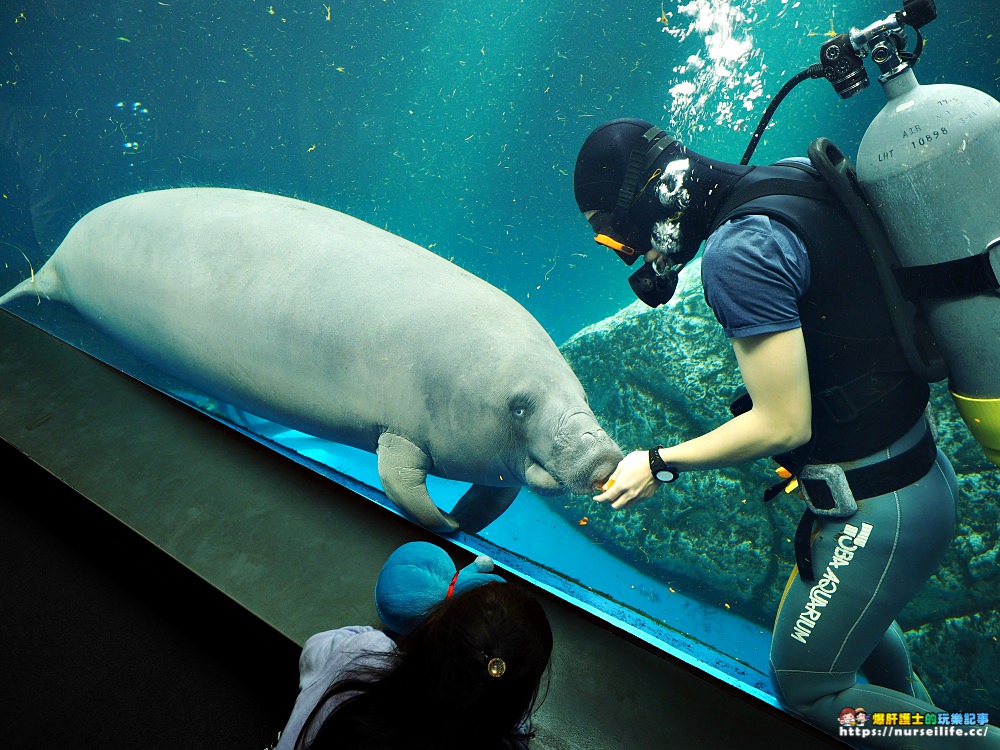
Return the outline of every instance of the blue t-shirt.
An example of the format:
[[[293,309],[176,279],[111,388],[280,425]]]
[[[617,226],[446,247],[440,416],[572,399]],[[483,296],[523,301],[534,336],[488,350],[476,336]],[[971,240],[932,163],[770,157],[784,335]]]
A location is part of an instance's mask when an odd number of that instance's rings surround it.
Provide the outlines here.
[[[785,331],[800,327],[798,300],[809,287],[810,267],[805,245],[793,231],[779,222],[762,215],[751,215],[731,220],[720,227],[707,239],[702,256],[701,274],[706,300],[729,338],[741,338],[755,335]]]

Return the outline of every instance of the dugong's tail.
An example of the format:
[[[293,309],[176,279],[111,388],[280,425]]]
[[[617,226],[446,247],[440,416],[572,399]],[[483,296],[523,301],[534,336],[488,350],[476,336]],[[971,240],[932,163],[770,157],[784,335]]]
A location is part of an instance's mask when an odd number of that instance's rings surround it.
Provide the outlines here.
[[[36,297],[39,301],[43,298],[59,301],[65,301],[64,289],[61,282],[50,261],[44,265],[37,273],[33,272],[31,276],[18,284],[0,297],[0,306],[4,306],[9,302],[21,297],[30,296]]]

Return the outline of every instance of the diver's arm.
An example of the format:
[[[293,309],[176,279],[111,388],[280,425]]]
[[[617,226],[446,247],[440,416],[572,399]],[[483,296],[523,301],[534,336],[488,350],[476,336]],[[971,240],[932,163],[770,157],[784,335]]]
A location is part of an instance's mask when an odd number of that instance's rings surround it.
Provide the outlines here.
[[[755,444],[746,461],[782,453],[803,445],[811,439],[812,407],[806,350],[801,327],[782,332],[734,339],[732,343],[744,382],[753,404],[753,409],[733,420],[745,418],[740,425],[750,423],[751,429],[758,432]]]
[[[811,428],[811,401],[805,348],[801,328],[787,331],[735,339],[733,345],[746,388],[753,401],[753,408],[699,437],[660,450],[663,460],[683,471],[721,468],[736,465],[796,448],[809,440]],[[595,499],[619,508],[652,495],[658,486],[650,474],[647,451],[636,451],[625,457],[611,477],[604,492]]]

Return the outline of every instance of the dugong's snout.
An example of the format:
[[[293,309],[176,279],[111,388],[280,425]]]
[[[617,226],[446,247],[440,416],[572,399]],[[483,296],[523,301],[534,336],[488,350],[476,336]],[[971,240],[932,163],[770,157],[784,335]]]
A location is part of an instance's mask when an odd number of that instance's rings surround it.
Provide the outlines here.
[[[591,450],[586,454],[590,461],[582,463],[578,481],[569,487],[577,494],[585,494],[595,491],[600,492],[602,487],[624,457],[622,450],[602,429],[600,433],[592,436],[593,445]]]
[[[600,488],[617,467],[624,455],[617,444],[598,424],[592,412],[585,410],[566,415],[560,420],[553,436],[552,450],[547,460],[538,462],[525,475],[533,489],[548,493],[570,491],[577,494],[589,494]],[[550,482],[541,481],[545,476],[549,476]]]

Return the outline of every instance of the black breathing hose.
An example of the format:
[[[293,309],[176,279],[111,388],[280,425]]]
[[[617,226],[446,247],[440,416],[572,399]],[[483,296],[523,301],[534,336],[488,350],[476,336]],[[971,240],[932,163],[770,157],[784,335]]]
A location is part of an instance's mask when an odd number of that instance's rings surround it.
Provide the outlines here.
[[[747,165],[775,111],[785,97],[793,88],[806,79],[813,79],[825,77],[822,63],[817,63],[795,75],[785,83],[766,109],[754,133],[740,162],[741,165]],[[911,67],[917,63],[924,46],[924,40],[919,28],[915,27],[917,41],[915,50],[911,53],[900,50],[900,58]],[[934,7],[931,1],[932,11]]]
[[[763,114],[759,123],[740,162],[741,166],[748,164],[751,157],[757,146],[775,111],[785,96],[797,85],[807,79],[814,79],[824,77],[823,65],[817,63],[798,73],[786,82],[775,96]]]

